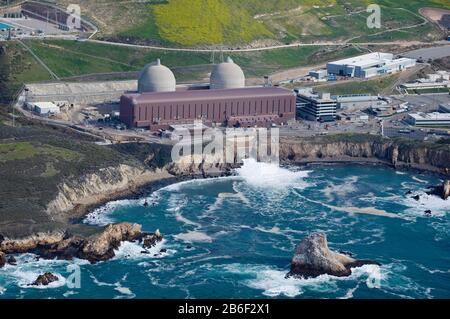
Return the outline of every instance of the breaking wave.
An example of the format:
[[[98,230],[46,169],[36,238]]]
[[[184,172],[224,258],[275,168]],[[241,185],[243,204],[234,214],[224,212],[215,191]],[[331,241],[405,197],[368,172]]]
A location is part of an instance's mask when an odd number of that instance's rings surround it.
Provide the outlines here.
[[[309,175],[310,171],[292,171],[288,169],[280,167],[279,165],[271,163],[258,162],[254,159],[250,158],[244,160],[244,165],[240,168],[236,169],[237,174],[248,184],[255,187],[266,188],[268,187],[281,189],[289,186],[294,187],[306,187],[308,184],[303,179]]]

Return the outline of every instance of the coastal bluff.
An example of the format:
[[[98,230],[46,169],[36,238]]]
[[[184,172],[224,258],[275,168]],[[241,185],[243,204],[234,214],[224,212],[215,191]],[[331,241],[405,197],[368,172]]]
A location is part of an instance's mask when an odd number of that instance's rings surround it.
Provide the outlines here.
[[[356,162],[379,163],[386,164],[398,169],[415,169],[439,173],[450,177],[450,142],[444,143],[414,141],[403,139],[389,139],[379,136],[364,134],[344,134],[340,135],[324,136],[308,138],[280,138],[280,161],[295,164],[319,163]]]
[[[14,182],[3,186],[12,188],[3,190],[16,196],[3,203],[8,209],[0,227],[0,238],[14,238],[16,242],[25,239],[22,251],[29,251],[34,248],[25,248],[30,239],[44,234],[48,245],[60,242],[65,233],[69,233],[83,237],[100,233],[102,228],[76,223],[91,209],[109,201],[131,196],[139,196],[154,185],[185,179],[229,175],[238,164],[222,164],[215,158],[205,158],[194,163],[187,158],[180,163],[173,163],[171,159],[171,145],[148,143],[128,143],[108,146],[82,146],[88,148],[82,158],[87,160],[94,147],[96,152],[104,152],[106,160],[93,162],[95,166],[82,160],[70,160],[66,166],[54,166],[60,170],[49,178],[38,171],[33,180],[46,182],[45,186],[21,189],[19,194]],[[380,136],[353,134],[334,135],[308,138],[282,137],[280,141],[280,163],[285,164],[332,163],[362,162],[387,164],[395,168],[411,168],[435,172],[449,176],[450,164],[450,144],[412,141],[400,139],[387,139]],[[3,174],[8,174],[8,180],[21,182],[30,179],[29,170],[5,170]],[[14,166],[22,165],[20,161],[15,161]],[[23,198],[30,198],[25,206]],[[4,246],[0,246],[0,251],[4,251]],[[65,167],[71,169],[64,172]]]

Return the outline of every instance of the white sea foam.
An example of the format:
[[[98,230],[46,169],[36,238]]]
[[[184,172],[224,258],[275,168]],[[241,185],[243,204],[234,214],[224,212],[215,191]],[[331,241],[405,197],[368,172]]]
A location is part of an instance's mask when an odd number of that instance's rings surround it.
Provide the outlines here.
[[[412,176],[412,179],[420,183],[426,183],[424,184],[428,183],[428,181],[421,179],[415,176]]]
[[[450,199],[444,200],[437,196],[433,195],[429,195],[424,192],[416,193],[421,197],[418,201],[411,197],[413,196],[408,196],[405,198],[401,198],[401,203],[410,208],[405,211],[406,214],[419,215],[423,216],[426,210],[431,210],[433,216],[444,216],[448,213],[450,213]]]
[[[113,218],[108,215],[119,208],[125,208],[134,206],[139,202],[136,200],[119,200],[115,201],[109,202],[93,211],[86,216],[83,221],[86,224],[102,226],[106,226],[107,225],[116,222]]]
[[[157,258],[161,258],[173,253],[175,251],[169,249],[164,253],[160,253],[160,251],[163,247],[165,243],[164,238],[162,241],[157,243],[154,247],[146,249],[145,250],[142,246],[135,242],[123,242],[117,250],[115,250],[115,255],[114,259],[136,259]],[[143,253],[144,250],[147,253]]]
[[[359,178],[358,176],[353,176],[346,178],[342,184],[335,184],[330,182],[321,192],[331,201],[335,199],[334,198],[338,197],[339,198],[343,198],[347,196],[347,195],[357,191],[356,185],[354,185],[358,182]]]
[[[217,181],[228,180],[232,180],[238,178],[235,176],[226,176],[224,177],[219,177],[204,179],[197,179],[189,180],[172,184],[160,189],[159,191],[162,192],[166,191],[169,192],[177,192],[181,190],[182,188],[186,186],[191,187],[202,185],[202,186],[213,183],[217,183]]]
[[[308,184],[302,179],[307,177],[310,171],[292,171],[281,167],[275,164],[258,162],[254,159],[244,159],[244,165],[240,168],[236,169],[236,171],[241,178],[248,184],[255,187],[266,188],[275,188],[282,189],[289,186],[294,187],[298,187],[305,188]]]
[[[63,296],[67,298],[67,297],[78,294],[78,292],[74,291],[68,291],[64,293]]]
[[[200,224],[190,220],[187,218],[186,218],[179,213],[176,213],[175,216],[176,220],[187,225],[198,226],[196,227],[201,227],[201,225]]]
[[[253,277],[252,279],[246,279],[242,283],[251,288],[262,290],[264,295],[271,297],[283,296],[290,297],[295,297],[299,295],[304,294],[306,290],[318,292],[336,292],[338,281],[348,281],[365,282],[371,288],[379,288],[373,284],[385,280],[386,276],[382,273],[382,269],[378,266],[374,265],[365,265],[361,267],[352,269],[352,274],[347,277],[338,277],[327,275],[322,275],[315,278],[304,279],[300,278],[286,278],[287,270],[274,269],[268,266],[261,266],[236,264],[232,264],[224,267],[226,271]]]
[[[52,273],[59,279],[53,282],[46,286],[40,285],[31,285],[37,278],[37,277],[43,273],[42,271],[27,271],[17,270],[11,274],[17,279],[17,285],[22,288],[45,289],[49,289],[61,287],[66,285],[66,281],[65,277],[58,273]]]
[[[105,226],[111,224],[115,222],[114,218],[110,216],[113,212],[119,209],[137,206],[143,206],[146,201],[150,205],[154,205],[158,203],[160,198],[158,191],[156,191],[149,196],[144,198],[138,199],[129,199],[113,201],[109,202],[102,206],[96,209],[90,213],[84,218],[83,223],[92,225],[101,226]]]
[[[181,233],[174,236],[175,239],[190,243],[197,242],[202,242],[209,243],[213,241],[213,238],[205,233],[197,231],[192,231],[185,233]]]

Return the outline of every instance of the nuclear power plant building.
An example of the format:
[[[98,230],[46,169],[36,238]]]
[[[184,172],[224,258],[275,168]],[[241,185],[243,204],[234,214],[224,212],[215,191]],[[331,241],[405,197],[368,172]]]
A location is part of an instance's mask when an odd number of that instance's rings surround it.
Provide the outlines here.
[[[141,128],[148,128],[153,131],[168,128],[172,125],[183,124],[192,124],[194,120],[202,120],[205,125],[252,127],[257,126],[267,127],[273,124],[285,124],[289,121],[295,119],[296,103],[295,94],[291,91],[276,87],[245,87],[245,77],[241,68],[228,57],[227,61],[214,66],[210,79],[210,85],[199,87],[177,87],[175,78],[170,69],[162,65],[159,60],[146,66],[140,75],[138,83],[138,92],[122,95],[120,103],[120,118],[128,127]]]

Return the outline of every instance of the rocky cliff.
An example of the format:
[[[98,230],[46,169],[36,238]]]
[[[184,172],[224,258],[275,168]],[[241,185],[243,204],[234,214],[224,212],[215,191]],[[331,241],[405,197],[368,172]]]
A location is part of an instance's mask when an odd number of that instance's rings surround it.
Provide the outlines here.
[[[47,213],[51,216],[52,220],[64,220],[75,217],[83,213],[83,209],[92,205],[97,204],[109,199],[132,192],[142,186],[151,182],[171,177],[165,168],[152,170],[120,164],[116,167],[110,167],[101,169],[94,173],[75,179],[68,180],[58,186],[58,192],[56,196],[47,206]]]
[[[399,168],[414,168],[438,172],[444,174],[449,174],[450,170],[450,145],[395,139],[384,139],[380,137],[367,135],[343,135],[341,136],[320,137],[303,139],[281,139],[280,144],[280,159],[287,162],[300,163],[316,162],[321,161],[325,162],[354,161],[379,161],[393,166]]]

